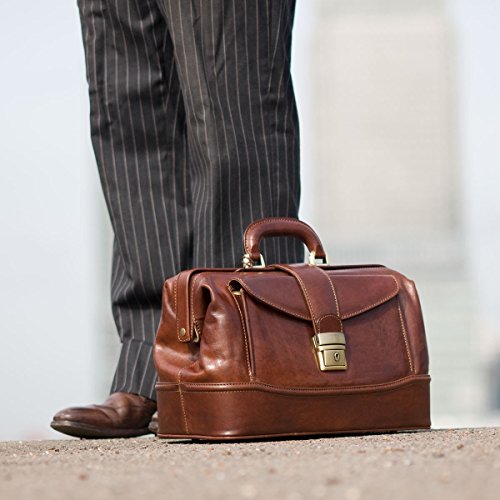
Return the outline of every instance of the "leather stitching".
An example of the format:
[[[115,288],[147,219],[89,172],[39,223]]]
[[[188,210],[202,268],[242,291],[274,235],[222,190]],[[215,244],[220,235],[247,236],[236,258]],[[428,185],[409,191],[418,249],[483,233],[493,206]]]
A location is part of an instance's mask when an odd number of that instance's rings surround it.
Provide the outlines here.
[[[188,324],[189,330],[190,341],[192,338],[192,329],[196,323],[196,321],[194,311],[194,291],[196,282],[201,275],[202,274],[198,274],[194,277],[190,292],[191,318],[192,316],[193,326],[189,325]]]
[[[183,342],[182,341],[179,335],[178,317],[177,302],[177,288],[180,275],[179,273],[174,283],[174,306],[176,318],[176,335],[179,341]]]
[[[233,279],[236,281],[251,295],[257,298],[261,301],[277,309],[305,320],[311,320],[311,317],[294,310],[288,309],[269,300],[261,296],[252,289],[242,280],[238,279]],[[381,276],[390,276],[394,281],[396,285],[396,289],[384,298],[356,311],[338,315],[339,319],[345,320],[367,311],[381,304],[394,297],[399,291],[399,286],[396,279],[392,275],[379,275]],[[372,276],[371,274],[366,276]],[[375,276],[380,276],[378,275],[372,275]]]
[[[177,379],[178,381],[178,386],[180,398],[180,401],[183,414],[185,428],[186,434],[190,434],[185,406],[183,394],[181,386],[181,375],[182,371],[186,368],[189,368],[195,364],[198,360],[195,360],[195,361],[188,365],[189,366],[184,367],[179,370]]]
[[[288,391],[311,391],[320,392],[343,391],[384,388],[389,388],[403,383],[408,380],[430,379],[429,375],[409,375],[391,382],[353,386],[325,387],[296,387],[278,386],[261,382],[231,382],[218,384],[214,383],[196,383],[196,382],[185,384],[186,386],[193,387],[203,387],[210,386],[214,387],[239,386],[246,385],[253,386],[257,385],[274,389],[280,389]],[[161,381],[157,385],[157,389],[161,389]],[[210,389],[206,392],[216,392],[216,390],[212,391]],[[167,385],[172,385],[172,383],[167,383]],[[247,391],[239,391],[243,393]]]
[[[328,282],[331,288],[336,306],[337,314],[340,318],[340,314],[339,303],[337,297],[337,296],[332,280],[324,270],[318,267],[318,270],[324,275]]]
[[[253,340],[251,336],[251,333],[249,321],[249,317],[247,303],[246,295],[242,295],[242,310],[244,318],[246,330],[248,338],[248,346],[250,362],[250,367],[251,373],[250,380],[253,381],[255,380],[255,365],[256,367],[253,345]]]
[[[244,233],[244,249],[246,253],[250,253],[248,246],[248,233],[253,227],[270,222],[278,222],[278,221],[299,223],[299,224],[314,234],[318,242],[320,242],[320,238],[314,230],[304,222],[292,217],[273,217],[271,218],[267,218],[253,222],[247,228]]]
[[[317,329],[317,325],[316,323],[317,321],[314,315],[313,309],[309,296],[307,289],[299,274],[294,271],[288,267],[286,266],[276,265],[276,267],[283,269],[288,269],[290,273],[291,274],[299,281],[300,285],[305,297],[308,304],[315,333],[318,333]]]
[[[188,423],[187,420],[187,416],[185,408],[184,400],[181,385],[181,373],[183,369],[184,368],[181,368],[178,373],[178,378],[177,376],[178,382],[178,387],[180,399],[181,406],[183,414],[184,424],[185,430],[188,435],[189,433]]]
[[[250,362],[250,358],[248,346],[247,335],[244,319],[241,309],[237,300],[235,296],[231,293],[231,295],[236,304],[239,313],[240,319],[241,324],[243,332],[243,336],[245,345],[245,351],[247,362],[248,373],[250,378],[252,377]]]
[[[221,390],[199,391],[186,391],[189,393],[193,393],[200,392],[204,394],[211,393],[239,393],[258,392],[262,392],[258,389],[236,390],[229,389],[227,390],[221,389]],[[399,388],[400,387],[397,386],[393,387],[387,387],[388,392],[391,391],[395,391],[399,389]],[[343,393],[339,391],[339,395],[350,396],[348,395],[352,395],[348,392]],[[283,396],[286,396],[286,394],[281,393],[277,393]],[[412,382],[416,384],[417,381]]]
[[[244,249],[247,253],[248,249],[248,234],[251,229],[252,228],[264,223],[267,223],[274,220],[275,221],[294,221],[297,219],[291,218],[267,218],[251,223],[244,232]]]
[[[409,362],[410,372],[414,373],[413,366],[411,355],[407,338],[406,330],[404,324],[403,317],[402,313],[399,298],[398,301],[398,309],[400,321],[402,332],[403,337]]]
[[[297,316],[305,320],[311,320],[311,318],[302,314],[288,309],[278,305],[264,298],[252,290],[248,291],[247,286],[245,282],[239,279],[234,280],[241,284],[244,289],[253,296],[257,298],[261,301],[275,308],[287,313],[291,315]]]
[[[193,318],[194,324],[194,330],[195,328],[198,332],[198,334],[200,337],[201,338],[203,330],[203,324],[197,319]]]
[[[316,264],[316,267],[320,268],[324,271],[331,271],[335,272],[339,276],[353,276],[347,271],[374,270],[387,270],[386,266],[376,264],[370,265],[361,265],[358,268],[355,264],[350,266],[337,266],[322,264]],[[369,276],[378,276],[379,274],[375,273],[373,274],[369,274]]]
[[[345,315],[341,315],[340,318],[343,319],[347,319],[362,313],[374,307],[382,304],[391,298],[393,298],[399,291],[399,286],[396,279],[392,276],[388,275],[383,275],[386,276],[390,276],[394,281],[396,285],[396,290],[390,294],[379,301],[378,301],[363,308],[354,312],[346,313]]]

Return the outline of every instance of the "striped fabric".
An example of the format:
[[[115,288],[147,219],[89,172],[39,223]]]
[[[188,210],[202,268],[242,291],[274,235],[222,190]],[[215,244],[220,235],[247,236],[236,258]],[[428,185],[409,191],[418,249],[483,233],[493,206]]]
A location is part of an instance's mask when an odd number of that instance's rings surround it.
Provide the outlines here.
[[[152,348],[161,309],[161,289],[165,279],[191,267],[236,267],[241,263],[243,230],[252,220],[266,216],[297,216],[300,196],[298,119],[290,74],[290,49],[295,0],[77,0],[82,29],[90,103],[91,139],[114,234],[112,277],[112,308],[122,348],[111,390],[136,393],[155,399]],[[303,246],[291,237],[264,241],[263,252],[267,262],[294,262],[303,260]]]

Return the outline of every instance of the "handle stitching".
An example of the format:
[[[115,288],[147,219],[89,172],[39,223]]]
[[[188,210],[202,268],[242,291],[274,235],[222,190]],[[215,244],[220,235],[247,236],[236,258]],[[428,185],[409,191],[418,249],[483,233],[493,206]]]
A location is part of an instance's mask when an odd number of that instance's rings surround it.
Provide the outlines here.
[[[311,232],[320,244],[322,246],[321,240],[317,234],[309,225],[302,221],[298,219],[291,217],[269,217],[254,222],[250,224],[247,228],[244,233],[244,249],[245,253],[249,253],[248,244],[248,234],[251,228],[266,223],[270,221],[272,222],[276,221],[292,222],[297,223],[301,225]]]

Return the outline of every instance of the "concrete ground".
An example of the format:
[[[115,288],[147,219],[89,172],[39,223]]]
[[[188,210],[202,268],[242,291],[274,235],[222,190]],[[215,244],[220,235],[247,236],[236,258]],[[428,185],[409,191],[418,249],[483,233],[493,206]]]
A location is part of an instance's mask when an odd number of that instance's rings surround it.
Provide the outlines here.
[[[151,437],[125,440],[73,440],[14,442],[0,442],[0,499],[89,499],[96,500],[112,498],[129,499],[147,498],[218,499],[261,498],[292,500],[329,498],[353,500],[362,499],[446,499],[500,499],[500,428],[481,428],[362,436],[220,444],[165,440]]]

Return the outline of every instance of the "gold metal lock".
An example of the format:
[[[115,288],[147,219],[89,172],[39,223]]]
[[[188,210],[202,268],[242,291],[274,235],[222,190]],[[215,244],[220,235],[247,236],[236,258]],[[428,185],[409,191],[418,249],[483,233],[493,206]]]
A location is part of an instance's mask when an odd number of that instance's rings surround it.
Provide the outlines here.
[[[314,335],[312,338],[313,347],[316,354],[318,365],[321,371],[343,370],[347,370],[347,363],[345,355],[345,337],[343,333],[339,332],[326,332]]]

